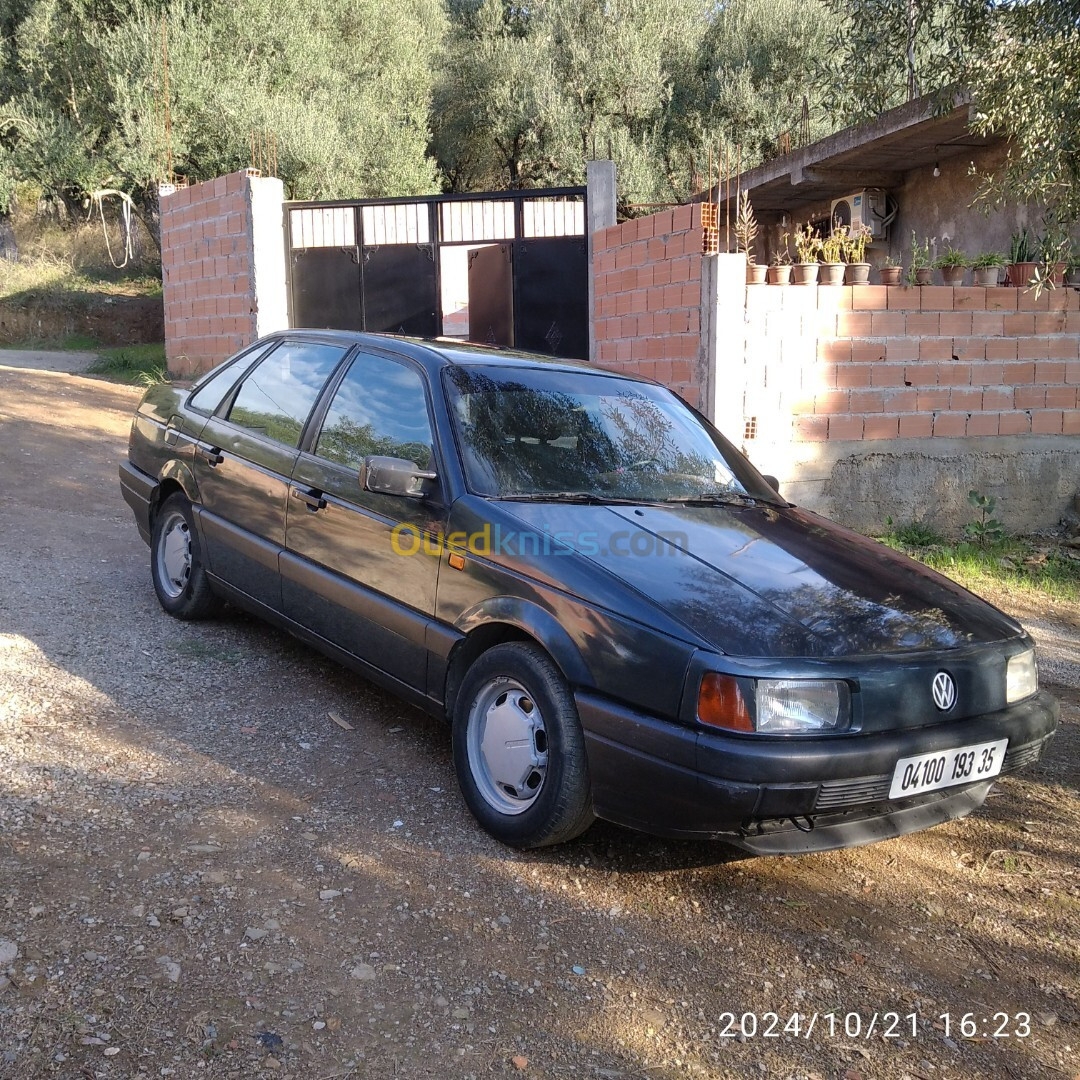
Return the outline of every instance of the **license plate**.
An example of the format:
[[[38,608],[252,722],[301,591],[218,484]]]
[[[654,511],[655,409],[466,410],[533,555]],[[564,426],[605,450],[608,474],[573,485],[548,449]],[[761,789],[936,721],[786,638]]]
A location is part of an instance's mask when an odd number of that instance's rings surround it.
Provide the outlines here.
[[[890,801],[951,786],[987,779],[999,775],[1008,743],[1007,738],[996,741],[905,758],[898,761],[894,771],[889,796]]]

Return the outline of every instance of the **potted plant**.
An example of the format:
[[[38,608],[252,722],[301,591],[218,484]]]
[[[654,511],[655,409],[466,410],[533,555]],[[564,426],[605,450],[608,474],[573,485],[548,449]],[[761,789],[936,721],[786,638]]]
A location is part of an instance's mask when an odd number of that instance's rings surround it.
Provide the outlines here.
[[[865,259],[866,249],[872,237],[872,232],[866,225],[861,225],[856,228],[847,230],[843,238],[843,257],[847,265],[845,272],[845,283],[849,285],[863,285],[868,283],[871,266]]]
[[[899,261],[895,259],[890,255],[886,257],[882,265],[878,270],[881,285],[899,285],[903,268]]]
[[[795,231],[794,240],[798,261],[793,267],[793,276],[795,285],[812,285],[817,283],[820,265],[817,260],[823,243],[810,224],[807,223]]]
[[[932,270],[930,254],[930,241],[926,239],[920,243],[917,238],[915,231],[913,229],[910,250],[910,262],[907,275],[907,281],[909,285],[927,285],[931,283],[932,277]]]
[[[1007,266],[1007,284],[1014,287],[1026,287],[1034,276],[1037,268],[1036,255],[1036,246],[1026,227],[1022,230],[1012,234]]]
[[[844,281],[844,271],[843,256],[848,234],[848,227],[835,222],[828,237],[821,240],[821,264],[818,281],[822,285],[841,285]]]
[[[1043,277],[1054,287],[1063,286],[1070,246],[1068,234],[1051,220],[1046,226],[1046,231],[1039,243]]]
[[[761,284],[765,282],[766,266],[757,264],[754,260],[754,249],[753,244],[758,234],[758,227],[748,191],[744,191],[739,195],[735,226],[735,232],[738,251],[746,257],[746,284]]]
[[[962,252],[950,245],[933,263],[934,268],[941,270],[944,284],[948,286],[958,286],[963,284],[964,279],[969,262],[968,257]]]
[[[790,235],[784,232],[781,237],[781,244],[773,253],[771,263],[767,269],[766,277],[769,284],[778,285],[787,285],[791,282],[792,269],[789,248]]]
[[[1071,286],[1080,286],[1080,247],[1073,246],[1070,251],[1067,261],[1066,270],[1066,281]]]
[[[974,270],[975,285],[985,287],[996,287],[999,282],[1001,268],[1005,266],[1007,261],[1005,255],[999,252],[984,252],[975,257],[970,263]]]

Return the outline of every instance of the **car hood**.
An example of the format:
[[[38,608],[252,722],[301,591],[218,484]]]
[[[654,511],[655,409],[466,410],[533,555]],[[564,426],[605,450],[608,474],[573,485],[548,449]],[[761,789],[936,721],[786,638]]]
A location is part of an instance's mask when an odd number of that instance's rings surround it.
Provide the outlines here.
[[[549,503],[501,503],[501,507],[530,530],[551,537],[595,563],[680,622],[713,647],[734,656],[832,656],[941,650],[1014,638],[1024,632],[1017,623],[956,584],[899,553],[804,510],[791,507],[596,506]]]

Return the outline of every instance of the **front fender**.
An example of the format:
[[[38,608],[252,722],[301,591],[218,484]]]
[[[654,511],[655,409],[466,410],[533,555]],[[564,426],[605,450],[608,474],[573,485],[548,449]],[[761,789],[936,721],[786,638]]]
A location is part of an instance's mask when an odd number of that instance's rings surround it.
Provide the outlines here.
[[[579,686],[593,686],[594,682],[589,669],[577,646],[567,631],[549,611],[526,599],[506,595],[487,598],[461,613],[454,623],[455,629],[466,635],[481,626],[497,623],[513,626],[537,640],[552,657],[570,683]]]

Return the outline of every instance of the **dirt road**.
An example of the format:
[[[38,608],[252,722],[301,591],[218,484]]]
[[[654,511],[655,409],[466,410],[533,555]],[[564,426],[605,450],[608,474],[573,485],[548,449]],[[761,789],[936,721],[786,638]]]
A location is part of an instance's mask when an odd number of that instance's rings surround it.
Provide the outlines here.
[[[75,375],[0,369],[0,1078],[151,1077],[608,1077],[1072,1077],[1080,1071],[1080,744],[1076,690],[1062,690],[1065,724],[1045,762],[1019,779],[1005,780],[977,817],[867,849],[795,859],[749,859],[721,845],[662,842],[601,824],[573,846],[525,855],[502,848],[474,827],[455,788],[445,730],[279,633],[235,613],[213,623],[182,625],[161,613],[150,586],[147,551],[119,494],[116,473],[137,392]],[[1031,612],[1058,641],[1065,668],[1080,629],[1076,608]]]

